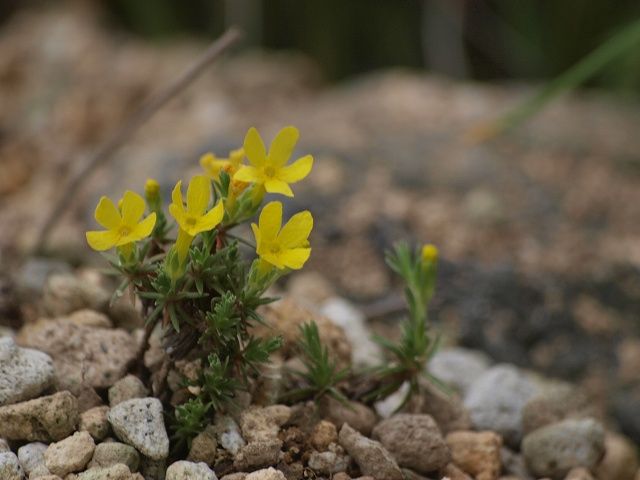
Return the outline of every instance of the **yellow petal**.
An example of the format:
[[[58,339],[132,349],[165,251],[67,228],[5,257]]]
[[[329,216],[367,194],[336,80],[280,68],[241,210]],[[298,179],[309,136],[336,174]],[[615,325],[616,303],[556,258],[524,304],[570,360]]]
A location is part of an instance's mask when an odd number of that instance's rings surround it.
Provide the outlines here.
[[[253,127],[251,127],[246,134],[243,147],[246,155],[250,163],[255,167],[259,167],[264,164],[267,155],[264,143],[257,130]]]
[[[263,183],[264,177],[257,168],[250,166],[241,166],[239,170],[234,174],[233,179],[234,180],[242,181],[248,183]]]
[[[172,202],[177,205],[181,208],[183,208],[183,199],[181,191],[181,186],[182,182],[181,180],[176,183],[176,184],[172,192]]]
[[[206,210],[210,201],[211,191],[211,183],[209,179],[202,175],[197,175],[192,178],[189,184],[187,194],[187,211],[194,216],[201,216]]]
[[[125,225],[132,226],[136,225],[144,213],[146,206],[143,197],[136,193],[128,190],[124,193],[122,201],[122,221]]]
[[[193,240],[193,236],[192,236],[180,228],[179,230],[175,246],[180,262],[183,263],[186,258],[191,244]]]
[[[279,255],[279,259],[283,265],[288,268],[296,270],[302,268],[304,264],[308,259],[311,252],[311,248],[296,248],[294,249],[290,249],[283,252]]]
[[[300,247],[306,244],[308,238],[313,227],[313,219],[311,213],[308,211],[303,211],[292,216],[288,222],[283,227],[277,237],[277,242],[280,243],[283,248],[291,248]]]
[[[110,231],[90,231],[86,232],[86,238],[88,243],[92,249],[99,251],[104,251],[114,247],[119,237],[117,232],[109,230]]]
[[[98,223],[105,228],[111,230],[117,229],[121,221],[121,216],[117,208],[109,198],[102,196],[96,208],[94,216]]]
[[[286,182],[279,179],[267,179],[264,184],[265,190],[270,193],[278,193],[290,197],[294,197],[293,192],[289,186]]]
[[[232,150],[229,154],[229,162],[235,171],[236,170],[241,166],[241,164],[243,159],[245,155],[243,147],[238,149]]]
[[[216,206],[199,219],[196,225],[196,229],[198,230],[198,233],[211,230],[217,226],[222,220],[224,215],[224,207],[222,201],[218,201]]]
[[[251,226],[254,236],[256,245],[256,249],[257,251],[260,247],[261,243],[261,236],[260,231],[257,224],[253,223],[252,222]]]
[[[288,183],[294,183],[303,179],[310,173],[313,163],[313,157],[310,155],[306,155],[288,166],[284,167],[278,171],[278,178]]]
[[[267,243],[274,241],[281,227],[282,213],[283,208],[282,203],[274,201],[265,205],[260,214],[259,221],[259,228],[262,240]]]
[[[174,203],[169,205],[169,211],[176,221],[178,225],[184,228],[186,224],[186,213],[183,207]]]
[[[280,269],[284,269],[285,265],[281,262],[280,254],[274,254],[270,252],[265,252],[261,254],[260,253],[260,258],[263,260]]]
[[[280,130],[272,142],[269,151],[269,159],[271,164],[275,167],[283,167],[291,156],[299,137],[299,133],[298,129],[292,126],[288,126]]]
[[[149,215],[135,227],[130,236],[133,237],[133,241],[138,241],[150,235],[155,225],[156,221],[156,213],[154,212]]]
[[[219,159],[211,153],[207,153],[200,158],[200,164],[203,169],[210,176],[214,179],[218,178],[221,170],[229,163],[228,161]]]

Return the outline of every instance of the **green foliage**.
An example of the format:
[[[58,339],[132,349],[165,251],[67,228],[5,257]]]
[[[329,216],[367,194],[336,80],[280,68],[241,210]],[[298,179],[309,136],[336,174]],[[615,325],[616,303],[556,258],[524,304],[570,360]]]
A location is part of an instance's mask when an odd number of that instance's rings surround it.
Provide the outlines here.
[[[285,398],[295,400],[310,398],[317,400],[324,395],[329,395],[341,401],[346,402],[346,398],[338,388],[338,384],[347,378],[349,372],[347,368],[339,370],[335,362],[330,360],[328,348],[321,341],[317,324],[312,321],[306,324],[301,325],[300,330],[301,337],[298,343],[298,347],[305,369],[291,371],[301,382],[301,386],[291,391]]]
[[[428,245],[423,248],[422,254],[418,251],[413,251],[405,244],[400,244],[386,254],[386,260],[391,269],[400,275],[405,283],[404,293],[408,306],[408,316],[402,326],[401,338],[397,342],[378,336],[373,338],[387,354],[388,362],[375,368],[372,372],[378,386],[364,398],[369,401],[379,400],[385,398],[396,391],[406,382],[410,387],[399,409],[414,395],[419,392],[421,377],[427,377],[436,383],[440,383],[426,372],[426,364],[438,348],[438,338],[434,338],[429,332],[428,315],[428,304],[434,292],[436,276],[437,250],[432,246]]]

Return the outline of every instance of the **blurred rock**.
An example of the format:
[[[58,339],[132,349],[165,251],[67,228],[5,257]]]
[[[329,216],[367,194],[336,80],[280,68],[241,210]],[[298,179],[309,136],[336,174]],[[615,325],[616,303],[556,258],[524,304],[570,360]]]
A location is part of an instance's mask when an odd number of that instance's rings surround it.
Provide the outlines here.
[[[117,381],[108,390],[109,403],[111,407],[113,407],[124,401],[136,398],[143,398],[148,396],[149,391],[138,377],[130,374]]]
[[[378,442],[370,439],[362,435],[345,423],[342,426],[339,433],[339,440],[340,444],[356,462],[364,475],[370,475],[380,480],[402,480],[403,476],[402,472],[392,455]]]
[[[437,351],[428,364],[428,369],[431,374],[443,382],[454,388],[463,395],[467,392],[469,388],[475,381],[479,377],[490,367],[491,362],[488,356],[482,352],[458,347],[452,347]]]
[[[639,467],[637,447],[624,436],[610,432],[606,432],[604,441],[605,455],[597,466],[594,471],[596,477],[600,480],[633,480]]]
[[[450,433],[446,437],[446,443],[450,449],[452,462],[469,474],[478,480],[497,480],[501,472],[501,456],[502,438],[494,432],[481,432],[459,431]]]
[[[359,402],[353,401],[349,401],[346,405],[328,395],[326,395],[320,399],[320,411],[323,418],[333,423],[339,430],[344,423],[348,423],[351,427],[366,436],[370,434],[377,422],[377,418],[375,412],[365,405]]]
[[[47,278],[43,295],[43,306],[46,313],[52,316],[59,316],[66,315],[78,310],[86,308],[94,310],[102,310],[107,304],[110,298],[110,294],[105,290],[98,286],[89,282],[83,281],[74,275],[54,274]]]
[[[97,441],[104,440],[108,435],[110,431],[110,425],[107,418],[107,415],[109,411],[109,407],[105,406],[97,406],[85,411],[80,414],[79,431],[86,431]]]

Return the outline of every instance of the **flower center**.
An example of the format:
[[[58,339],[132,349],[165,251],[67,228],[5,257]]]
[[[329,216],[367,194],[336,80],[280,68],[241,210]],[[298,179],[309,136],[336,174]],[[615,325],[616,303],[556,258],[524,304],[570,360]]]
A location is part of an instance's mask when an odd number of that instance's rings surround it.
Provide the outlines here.
[[[131,228],[130,228],[127,226],[121,226],[118,232],[121,237],[127,236],[131,234]]]
[[[270,177],[268,178],[273,178],[276,172],[274,167],[272,166],[267,166],[264,168],[264,172],[265,176]]]
[[[197,219],[193,217],[189,216],[186,220],[186,224],[190,226],[195,226],[197,222]]]
[[[280,253],[281,249],[279,244],[275,244],[274,242],[269,248],[270,253],[275,254],[276,254]]]

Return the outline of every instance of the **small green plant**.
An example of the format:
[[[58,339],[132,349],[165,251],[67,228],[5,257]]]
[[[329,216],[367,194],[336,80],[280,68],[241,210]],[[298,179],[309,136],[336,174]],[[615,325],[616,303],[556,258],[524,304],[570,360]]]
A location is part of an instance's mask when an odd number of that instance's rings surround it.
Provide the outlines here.
[[[347,402],[347,398],[338,390],[338,384],[347,378],[349,374],[349,368],[339,369],[336,363],[330,359],[330,354],[328,348],[322,344],[317,324],[312,321],[300,326],[300,339],[297,344],[305,370],[294,370],[290,372],[301,381],[302,385],[283,397],[290,400],[312,398],[318,401],[323,395],[328,395],[342,402]]]
[[[371,373],[377,386],[363,398],[369,402],[383,399],[400,389],[405,383],[409,386],[408,391],[398,409],[402,408],[412,396],[420,392],[420,377],[426,377],[436,383],[440,383],[426,371],[426,364],[437,349],[438,339],[430,334],[428,319],[428,305],[434,293],[437,266],[438,250],[434,245],[425,245],[421,251],[413,251],[405,244],[400,244],[386,254],[386,260],[391,269],[400,275],[405,283],[404,293],[408,306],[408,316],[402,326],[401,337],[397,343],[377,335],[374,339],[387,354],[388,362],[376,367]]]
[[[308,238],[313,226],[313,218],[308,211],[297,213],[282,226],[283,204],[273,200],[260,209],[266,192],[294,196],[290,185],[306,177],[312,168],[313,159],[309,154],[288,165],[288,161],[298,139],[298,130],[287,126],[277,134],[268,151],[254,127],[246,134],[243,149],[232,151],[228,159],[220,159],[211,154],[204,155],[200,161],[206,175],[196,175],[190,180],[184,200],[182,182],[178,181],[173,189],[168,211],[174,222],[165,213],[159,183],[149,179],[145,186],[145,198],[129,190],[117,204],[106,197],[101,197],[94,216],[104,230],[86,232],[87,241],[92,248],[99,251],[115,250],[115,255],[107,257],[115,274],[124,278],[115,295],[122,295],[126,289],[139,298],[146,324],[146,341],[159,323],[162,328],[162,345],[166,354],[159,381],[154,383],[154,393],[161,397],[169,370],[179,359],[199,365],[196,372],[185,385],[192,396],[174,409],[174,439],[179,448],[185,445],[210,422],[214,413],[233,409],[242,390],[251,393],[264,365],[281,344],[281,338],[259,338],[252,334],[251,326],[264,321],[257,312],[258,307],[271,301],[264,293],[281,276],[304,265],[311,253]],[[251,224],[256,246],[234,235],[233,229],[243,223],[248,223],[260,210],[258,224]],[[240,251],[241,244],[253,247],[258,256],[252,261],[246,261]]]

